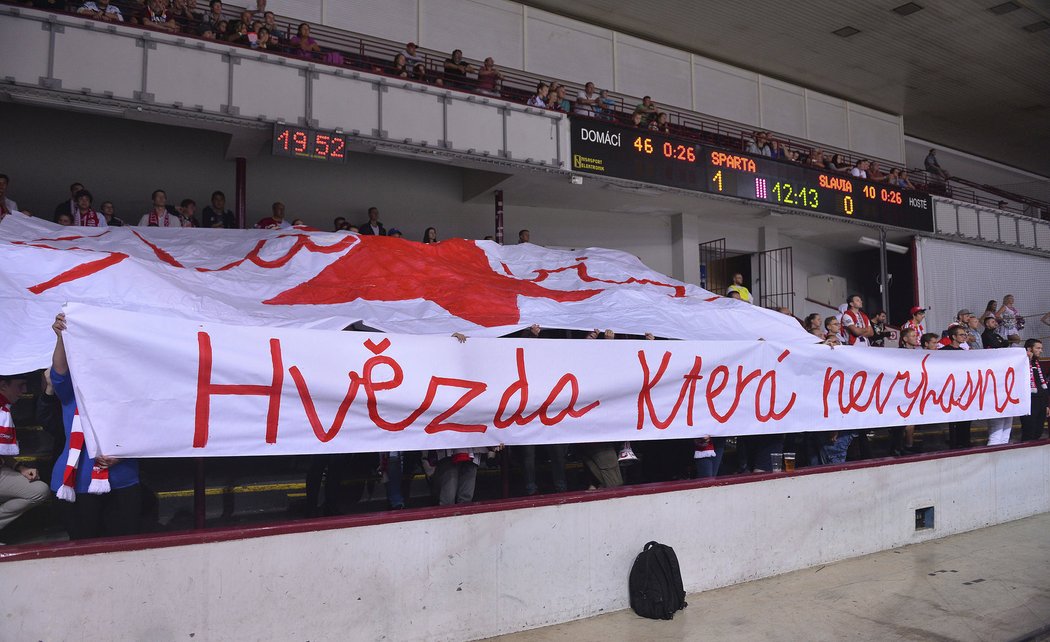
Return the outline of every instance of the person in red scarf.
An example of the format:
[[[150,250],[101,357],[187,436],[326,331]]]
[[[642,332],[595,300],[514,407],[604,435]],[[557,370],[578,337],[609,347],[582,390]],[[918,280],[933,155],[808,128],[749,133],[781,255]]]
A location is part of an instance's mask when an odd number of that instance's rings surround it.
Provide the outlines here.
[[[74,216],[74,225],[78,226],[93,227],[108,227],[105,216],[92,208],[93,196],[87,189],[81,189],[75,195],[75,199],[77,206]]]
[[[151,210],[142,216],[138,225],[142,227],[153,227],[178,228],[183,226],[182,220],[178,214],[171,212],[167,209],[166,198],[166,193],[162,190],[156,190],[151,194],[152,206]]]
[[[39,479],[38,470],[16,462],[13,456],[18,454],[18,445],[14,425],[11,417],[10,406],[26,391],[26,375],[0,375],[0,531],[28,510],[46,501],[50,494],[47,484]]]
[[[841,324],[849,345],[869,345],[869,340],[874,334],[870,318],[862,311],[863,301],[860,295],[854,294],[849,297],[847,301],[848,306],[841,318]]]
[[[1028,415],[1021,417],[1021,442],[1038,440],[1042,435],[1048,412],[1048,398],[1050,398],[1050,385],[1045,374],[1042,370],[1039,360],[1042,354],[1043,344],[1039,339],[1027,339],[1024,345],[1030,362],[1030,370],[1029,377],[1031,397],[1031,409]]]
[[[62,335],[66,328],[65,314],[59,314],[53,325],[57,338],[50,375],[54,390],[61,403],[65,433],[65,442],[62,453],[55,462],[51,480],[51,488],[62,501],[66,529],[71,540],[76,540],[104,536],[115,536],[139,533],[140,528],[141,498],[138,462],[133,459],[118,459],[100,454],[94,459],[87,454],[85,446],[85,434],[82,428]]]

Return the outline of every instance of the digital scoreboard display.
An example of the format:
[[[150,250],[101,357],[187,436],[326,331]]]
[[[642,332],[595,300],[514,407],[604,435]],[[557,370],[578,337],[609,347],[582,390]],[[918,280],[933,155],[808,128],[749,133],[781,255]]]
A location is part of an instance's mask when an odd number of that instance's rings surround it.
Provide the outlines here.
[[[312,159],[333,162],[345,162],[347,157],[347,138],[344,134],[307,128],[276,124],[274,128],[272,146],[272,153],[277,156]]]
[[[572,170],[735,197],[847,218],[923,231],[934,232],[932,204],[929,196],[841,174],[683,141],[650,131],[574,119],[572,123]]]
[[[572,170],[693,190],[703,189],[706,178],[702,146],[653,132],[587,121],[571,120]]]

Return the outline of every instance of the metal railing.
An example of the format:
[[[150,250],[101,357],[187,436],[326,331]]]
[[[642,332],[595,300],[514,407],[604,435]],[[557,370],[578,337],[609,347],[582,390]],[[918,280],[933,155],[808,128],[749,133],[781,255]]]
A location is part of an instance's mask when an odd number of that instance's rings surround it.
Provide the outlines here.
[[[938,234],[983,241],[1010,247],[1047,253],[1050,249],[1050,222],[977,204],[971,204],[951,198],[933,197],[935,230]]]
[[[404,49],[404,44],[318,24],[310,24],[311,35],[323,49],[320,53],[298,52],[289,44],[302,21],[274,14],[280,45],[267,49],[267,53],[309,60],[316,64],[351,68],[377,74],[393,76],[394,57]],[[931,176],[923,169],[909,169],[904,165],[881,159],[874,159],[887,171],[895,168],[908,170],[916,190],[1028,217],[1050,217],[1049,203],[957,177],[946,181]],[[670,133],[683,138],[730,148],[744,149],[755,132],[755,127],[669,106],[661,106],[661,111],[668,115]],[[552,79],[521,70],[500,68],[503,78],[497,85],[498,98],[525,103],[533,93],[538,82],[558,83],[575,93],[582,91],[585,85],[574,81]],[[447,89],[489,96],[493,95],[482,89],[477,78],[448,76],[444,71],[445,53],[419,48],[415,56],[423,61],[427,75],[423,82],[442,85]],[[829,156],[840,154],[848,165],[853,165],[859,158],[867,158],[851,151],[777,133],[774,138],[785,152],[799,152],[803,157],[813,149],[820,149]],[[612,106],[605,117],[622,124],[629,124],[633,104],[641,102],[640,98],[610,91],[608,95]],[[226,6],[222,14],[231,22],[239,18],[240,9]],[[181,37],[198,38],[192,29],[194,25],[183,20]],[[480,68],[481,61],[464,58],[465,62]],[[1000,204],[1004,199],[1020,203],[1020,207]],[[0,0],[0,4],[21,6],[12,0]],[[243,43],[224,41],[228,45],[250,47]]]

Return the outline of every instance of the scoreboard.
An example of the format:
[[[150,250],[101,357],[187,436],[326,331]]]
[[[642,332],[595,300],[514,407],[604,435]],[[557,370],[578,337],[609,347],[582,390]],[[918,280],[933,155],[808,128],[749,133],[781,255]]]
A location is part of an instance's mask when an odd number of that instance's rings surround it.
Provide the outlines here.
[[[275,124],[272,139],[272,151],[273,155],[299,158],[303,158],[333,162],[345,162],[347,158],[347,137],[339,133],[280,124]]]
[[[571,121],[572,171],[607,176],[741,198],[869,222],[930,232],[934,231],[932,201],[927,195],[842,174],[703,145],[650,131],[591,121],[575,120]]]

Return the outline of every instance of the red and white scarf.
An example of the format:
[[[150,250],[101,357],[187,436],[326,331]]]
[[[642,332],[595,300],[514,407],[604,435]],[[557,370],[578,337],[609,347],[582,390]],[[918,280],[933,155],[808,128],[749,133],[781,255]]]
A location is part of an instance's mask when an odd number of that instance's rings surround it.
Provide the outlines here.
[[[160,223],[160,218],[155,208],[149,212],[148,226],[157,226],[170,227],[172,217],[169,212],[165,212],[163,224]]]
[[[78,207],[74,217],[74,225],[78,226],[99,227],[99,213],[92,209],[90,209],[82,215]]]
[[[870,326],[870,320],[864,312],[859,310],[855,311],[851,308],[846,310],[843,316],[848,316],[857,328],[862,329]],[[857,336],[849,332],[845,323],[842,323],[843,331],[846,335],[849,345],[853,345],[859,342],[863,344],[867,344],[867,338]]]
[[[903,325],[901,330],[911,328],[915,329],[920,338],[925,332],[925,328],[923,323],[912,320],[907,320]]]
[[[57,498],[70,502],[75,502],[76,498],[75,488],[77,479],[77,468],[81,453],[84,447],[84,435],[82,426],[79,416],[79,409],[76,409],[71,426],[67,459],[62,479],[62,485],[56,493]],[[92,467],[91,480],[87,492],[91,494],[102,494],[110,492],[109,471],[107,467],[103,467],[96,464]]]
[[[13,456],[19,454],[19,449],[16,432],[10,410],[10,403],[4,396],[0,395],[0,456]]]
[[[1030,378],[1031,394],[1038,394],[1040,390],[1046,391],[1048,388],[1042,369],[1037,360],[1035,361],[1030,367]]]
[[[694,439],[694,459],[698,459],[714,457],[717,455],[713,441],[709,436],[704,438]]]

